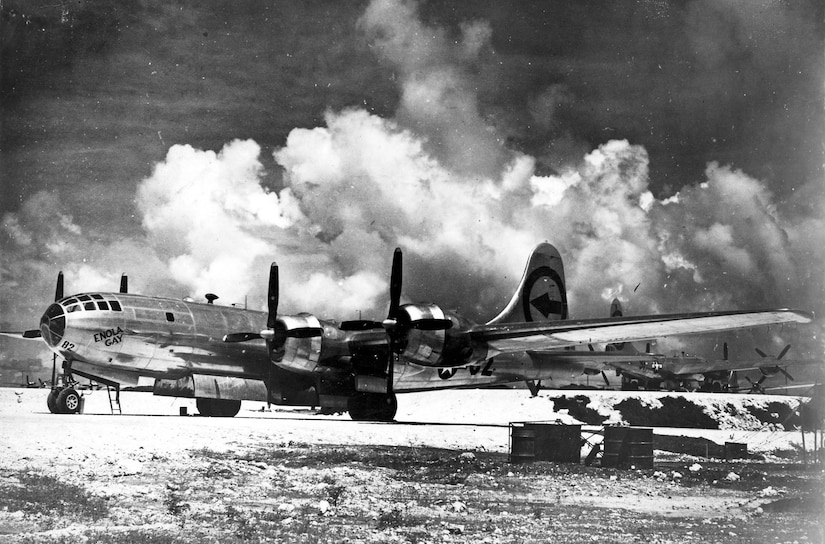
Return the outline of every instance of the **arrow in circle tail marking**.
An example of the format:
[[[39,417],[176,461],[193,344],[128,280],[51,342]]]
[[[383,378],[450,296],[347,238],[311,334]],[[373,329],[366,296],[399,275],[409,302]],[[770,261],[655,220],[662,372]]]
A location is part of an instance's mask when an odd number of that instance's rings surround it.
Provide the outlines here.
[[[531,300],[530,299],[530,304],[535,308],[546,318],[551,314],[561,314],[561,304],[557,301],[551,300],[548,293],[543,293],[543,294]]]

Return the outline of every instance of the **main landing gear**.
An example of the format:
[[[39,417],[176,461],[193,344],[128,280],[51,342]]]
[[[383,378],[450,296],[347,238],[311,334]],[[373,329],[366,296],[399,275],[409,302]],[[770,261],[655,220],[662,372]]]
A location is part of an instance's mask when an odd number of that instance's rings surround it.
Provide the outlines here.
[[[73,387],[68,386],[52,388],[47,398],[47,405],[51,413],[64,414],[76,413],[80,411],[81,397]]]
[[[196,406],[200,415],[208,417],[234,417],[239,412],[241,405],[241,400],[236,400],[201,398],[196,398]]]
[[[367,393],[357,393],[348,399],[348,411],[352,419],[356,421],[393,421],[397,411],[397,399],[395,394]]]

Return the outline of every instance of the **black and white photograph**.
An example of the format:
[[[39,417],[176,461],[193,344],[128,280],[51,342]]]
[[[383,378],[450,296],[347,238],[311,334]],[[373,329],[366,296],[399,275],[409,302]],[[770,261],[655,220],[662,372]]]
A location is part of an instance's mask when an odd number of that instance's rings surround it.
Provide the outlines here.
[[[436,0],[204,1],[0,0],[0,542],[19,543],[630,543],[825,543],[825,5],[817,0],[530,0],[523,2]]]

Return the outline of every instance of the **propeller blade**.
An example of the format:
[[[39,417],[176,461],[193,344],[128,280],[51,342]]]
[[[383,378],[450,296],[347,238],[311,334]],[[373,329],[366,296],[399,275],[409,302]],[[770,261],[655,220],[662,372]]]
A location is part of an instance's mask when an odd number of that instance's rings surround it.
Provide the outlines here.
[[[291,329],[286,332],[286,337],[297,338],[307,338],[318,337],[323,336],[323,330],[319,328],[309,327],[299,328]]]
[[[604,371],[601,371],[601,374],[605,383],[609,388],[610,384],[610,383],[606,374]]]
[[[776,368],[790,381],[795,381],[793,377],[788,373],[786,369],[779,367]]]
[[[339,326],[340,329],[346,331],[359,331],[377,329],[382,329],[384,325],[380,322],[369,320],[351,320],[342,322]]]
[[[55,295],[55,301],[62,299],[64,296],[64,276],[62,271],[59,271],[57,281]]]
[[[128,277],[124,272],[121,277],[120,284],[119,293],[123,294],[127,294],[128,292]]]
[[[723,360],[727,361],[729,355],[728,346],[727,342],[724,342],[723,345]]]
[[[766,358],[769,356],[759,348],[755,348],[755,350],[761,357]]]
[[[777,357],[777,360],[781,360],[784,357],[791,347],[791,345],[789,344],[785,346],[785,347],[780,353]]]
[[[407,324],[407,327],[419,330],[431,331],[440,330],[446,330],[451,328],[453,324],[451,320],[447,319],[426,318],[412,321]]]
[[[261,333],[245,332],[239,333],[232,333],[228,334],[223,337],[223,342],[228,343],[237,343],[262,338]]]
[[[23,332],[22,337],[25,338],[37,338],[42,337],[42,332],[38,329],[34,329],[36,330],[27,330]]]
[[[393,394],[394,380],[394,366],[396,353],[399,349],[399,333],[398,329],[397,316],[400,306],[400,300],[402,288],[402,252],[400,248],[395,248],[391,267],[390,288],[390,305],[388,313],[388,318],[382,323],[382,327],[386,330],[388,337],[387,383],[386,388],[388,396]]]
[[[396,315],[400,306],[400,299],[402,287],[402,253],[400,248],[396,248],[393,255],[390,283],[390,306],[388,314],[388,318],[394,318]]]
[[[268,293],[268,310],[267,327],[273,329],[276,323],[279,298],[279,271],[278,266],[274,261],[271,265],[270,271]]]

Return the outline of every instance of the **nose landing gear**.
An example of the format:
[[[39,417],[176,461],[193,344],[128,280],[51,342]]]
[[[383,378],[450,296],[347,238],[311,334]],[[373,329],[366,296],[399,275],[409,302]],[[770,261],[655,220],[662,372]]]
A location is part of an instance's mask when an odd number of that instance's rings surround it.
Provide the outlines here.
[[[64,414],[76,413],[80,411],[81,397],[73,387],[67,386],[53,388],[50,392],[47,398],[47,405],[51,413]]]

